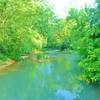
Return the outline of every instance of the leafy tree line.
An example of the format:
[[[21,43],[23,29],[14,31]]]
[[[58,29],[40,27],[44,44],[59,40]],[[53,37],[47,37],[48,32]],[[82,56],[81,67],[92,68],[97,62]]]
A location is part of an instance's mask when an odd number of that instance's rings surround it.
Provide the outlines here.
[[[77,9],[70,9],[69,14],[65,21],[66,23],[67,35],[68,33],[67,39],[69,46],[72,50],[77,51],[81,57],[80,61],[79,62],[79,66],[81,67],[82,71],[82,75],[81,79],[84,80],[89,83],[93,83],[100,84],[100,9],[99,11],[100,5],[100,1],[98,0],[97,1],[97,6],[96,8],[92,8],[86,7],[83,9],[82,8],[79,12]]]
[[[1,57],[3,55],[16,60],[20,59],[21,55],[24,55],[28,53],[32,52],[33,49],[40,49],[46,46],[47,44],[47,42],[50,38],[55,30],[56,28],[57,30],[58,25],[52,24],[55,22],[55,18],[52,11],[51,11],[50,7],[46,6],[46,3],[43,2],[43,0],[42,1],[40,0],[35,1],[35,0],[0,0],[0,53]]]
[[[71,8],[69,11],[69,15],[64,19],[60,19],[59,22],[61,26],[60,30],[56,31],[53,35],[50,43],[52,47],[60,49],[68,49],[68,48],[74,51],[78,52],[81,58],[80,57],[79,65],[82,71],[82,74],[80,78],[81,80],[85,80],[87,83],[91,83],[100,84],[100,9],[100,1],[98,0],[96,0],[96,6],[95,8],[87,7],[87,6],[84,8],[80,10],[74,9],[76,8]]]

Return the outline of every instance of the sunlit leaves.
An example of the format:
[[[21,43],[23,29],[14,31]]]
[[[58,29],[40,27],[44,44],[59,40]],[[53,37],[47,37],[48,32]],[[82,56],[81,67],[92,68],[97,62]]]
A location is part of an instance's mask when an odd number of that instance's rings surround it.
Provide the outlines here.
[[[46,8],[44,4],[43,6],[43,1],[37,0],[38,1],[30,0],[3,0],[1,1],[0,2],[0,52],[4,53],[4,54],[13,59],[19,59],[21,56],[22,55],[29,53],[35,48],[40,49],[43,47],[45,47],[47,43],[46,34],[48,34],[48,33],[50,29],[48,27],[48,22],[49,18],[51,21],[52,17],[52,13],[48,6]],[[47,8],[49,9],[46,9]]]

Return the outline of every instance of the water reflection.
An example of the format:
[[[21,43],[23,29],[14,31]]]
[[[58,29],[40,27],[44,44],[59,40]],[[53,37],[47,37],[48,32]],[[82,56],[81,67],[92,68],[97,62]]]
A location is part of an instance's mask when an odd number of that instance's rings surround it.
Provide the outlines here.
[[[93,88],[93,87],[82,83],[77,80],[77,78],[79,74],[76,61],[76,56],[74,55],[62,53],[51,53],[53,52],[47,54],[53,59],[48,62],[45,61],[40,63],[39,62],[35,62],[31,59],[28,59],[21,61],[19,64],[13,65],[16,66],[16,71],[14,71],[12,70],[7,72],[7,74],[1,75],[0,78],[0,100],[99,100],[99,95],[100,91],[99,88]]]
[[[73,92],[72,94],[70,91],[68,91],[64,90],[60,89],[59,88],[56,92],[57,100],[73,100],[74,98]]]

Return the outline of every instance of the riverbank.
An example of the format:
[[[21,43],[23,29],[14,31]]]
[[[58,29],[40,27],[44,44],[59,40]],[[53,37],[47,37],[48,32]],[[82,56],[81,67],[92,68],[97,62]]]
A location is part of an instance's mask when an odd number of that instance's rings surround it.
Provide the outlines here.
[[[49,61],[50,59],[48,55],[47,57],[47,54],[52,52],[52,50],[40,50],[42,51],[38,50],[33,50],[31,54],[21,56],[20,59],[21,60],[29,58],[28,57],[32,59],[33,61],[40,62]],[[0,60],[0,71],[7,68],[13,64],[14,64],[18,61],[8,58],[4,59],[5,60],[1,59]],[[57,52],[61,51],[59,50],[53,50],[54,53]],[[64,52],[66,52],[65,50]],[[67,52],[68,52],[68,51],[67,50]],[[45,53],[44,54],[44,52],[45,52]],[[70,53],[71,53],[71,52],[70,51]]]
[[[8,59],[4,61],[2,60],[0,60],[0,70],[4,69],[9,66],[15,63],[16,63],[16,61],[9,59]]]
[[[3,70],[16,63],[18,61],[5,57],[4,55],[0,60],[0,71]],[[39,56],[37,55],[43,51],[35,50],[33,50],[31,54],[27,55],[24,55],[20,57],[20,60],[26,59],[30,56],[33,55],[35,55]],[[32,60],[37,61],[36,57],[34,56],[33,57],[35,58]],[[38,58],[38,57],[37,56],[37,58]]]

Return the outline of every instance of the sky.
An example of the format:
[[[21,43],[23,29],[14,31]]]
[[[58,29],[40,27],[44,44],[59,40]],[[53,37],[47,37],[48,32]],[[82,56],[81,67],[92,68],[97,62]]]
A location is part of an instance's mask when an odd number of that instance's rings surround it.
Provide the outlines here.
[[[54,10],[55,14],[61,18],[67,17],[66,16],[68,13],[68,9],[72,7],[74,7],[78,9],[82,8],[86,5],[89,6],[91,6],[89,5],[94,6],[95,0],[49,0],[50,4],[54,7]]]

